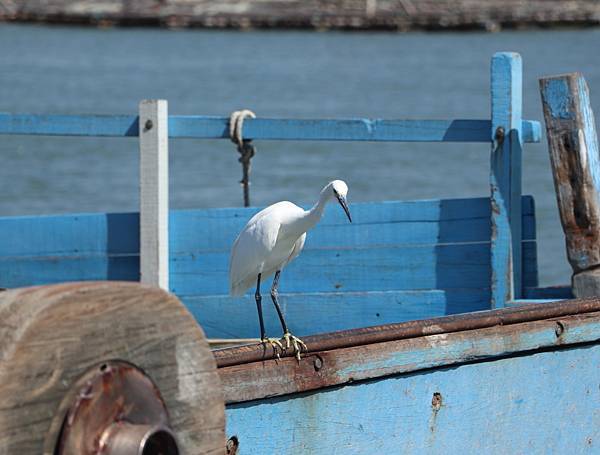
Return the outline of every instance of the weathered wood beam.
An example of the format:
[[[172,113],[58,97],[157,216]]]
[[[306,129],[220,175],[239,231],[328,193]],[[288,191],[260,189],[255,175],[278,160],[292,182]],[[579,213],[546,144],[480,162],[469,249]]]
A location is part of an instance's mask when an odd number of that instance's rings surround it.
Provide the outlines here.
[[[426,319],[345,330],[303,337],[308,353],[313,353],[406,339],[432,335],[437,335],[500,326],[506,326],[545,319],[560,318],[570,315],[594,312],[600,312],[600,299],[588,299],[586,300],[574,300],[558,301],[541,305],[530,305],[469,313]],[[272,359],[276,356],[272,346],[265,347],[262,343],[234,348],[213,351],[218,367],[221,368]],[[279,354],[281,358],[294,356],[293,349],[288,349]]]
[[[561,221],[565,235],[568,257],[573,270],[572,283],[575,297],[600,296],[600,158],[594,118],[590,102],[588,88],[584,78],[579,72],[562,75],[540,78],[540,87],[550,156],[557,199]]]
[[[299,362],[293,357],[262,360],[225,366],[218,369],[224,389],[225,403],[230,404],[314,390],[397,374],[411,373],[424,369],[446,367],[463,363],[517,354],[522,352],[543,349],[548,349],[597,340],[600,335],[600,312],[565,315],[560,318],[534,320],[515,324],[499,325],[468,330],[427,334],[415,337],[306,353]],[[217,356],[217,362],[225,360],[227,350],[212,352]],[[236,348],[239,352],[245,348]]]

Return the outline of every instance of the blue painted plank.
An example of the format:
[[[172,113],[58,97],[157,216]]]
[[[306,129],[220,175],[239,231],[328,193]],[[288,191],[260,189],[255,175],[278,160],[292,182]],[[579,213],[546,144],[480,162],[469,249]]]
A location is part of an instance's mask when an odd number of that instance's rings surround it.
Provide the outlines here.
[[[126,115],[45,115],[0,113],[0,134],[67,136],[97,136],[120,137],[137,137],[139,131],[138,116]]]
[[[317,248],[353,246],[375,246],[409,244],[427,244],[488,241],[490,234],[489,219],[490,213],[489,198],[459,199],[351,204],[355,223],[349,224],[343,217],[343,212],[336,207],[330,207],[317,227],[309,233],[307,248]],[[137,213],[107,214],[100,213],[50,216],[12,217],[0,217],[0,258],[16,256],[50,256],[100,253],[121,254],[130,254],[139,252],[139,218]],[[257,208],[227,208],[172,211],[170,215],[170,250],[176,254],[209,251],[229,251],[235,238],[248,219],[260,209]],[[523,240],[535,240],[535,225],[532,197],[523,196]]]
[[[244,136],[249,139],[266,140],[333,140],[356,141],[392,141],[415,142],[488,142],[490,121],[486,120],[391,120],[369,119],[314,120],[292,119],[258,119],[248,119],[244,126]],[[181,116],[169,123],[172,137],[209,138],[228,138],[228,119],[217,117],[185,117]],[[530,141],[539,141],[541,136],[539,122],[527,121],[526,131]]]
[[[329,292],[342,291],[469,288],[489,286],[489,244],[458,244],[454,245],[438,245],[352,249],[306,250],[283,271],[280,283],[280,292]],[[225,253],[206,253],[200,256],[188,255],[171,256],[171,289],[178,295],[207,295],[228,293],[228,265],[229,255]]]
[[[490,235],[489,217],[446,221],[397,221],[389,223],[362,223],[359,217],[355,214],[356,210],[351,205],[353,224],[344,223],[341,217],[345,213],[337,213],[337,208],[330,208],[330,213],[340,220],[339,224],[321,224],[308,233],[305,250],[320,248],[355,248],[393,246],[405,244],[424,244],[478,242],[489,241]],[[171,226],[171,246],[173,254],[213,252],[229,252],[235,239],[249,218],[233,218],[229,220],[202,222],[192,212],[180,213],[173,215]]]
[[[337,211],[332,211],[309,236],[305,252],[284,272],[281,289],[293,292],[393,290],[404,289],[489,288],[489,243],[485,241],[489,234],[489,198],[479,198],[471,201],[463,200],[429,201],[371,204],[358,204],[352,209],[359,220],[356,226],[340,221]],[[0,286],[11,287],[67,281],[99,279],[139,279],[139,223],[137,214],[89,214],[83,215],[0,218]],[[227,293],[229,249],[239,229],[256,209],[211,209],[172,212],[171,263],[172,289],[179,295],[210,295]],[[524,245],[524,281],[528,287],[537,286],[537,270],[535,242],[526,241]],[[534,207],[532,198],[524,198],[524,212]],[[532,225],[534,217],[525,215],[525,226]],[[464,245],[455,242],[472,242]],[[436,224],[435,219],[445,220]]]
[[[372,453],[375,447],[378,453],[404,454],[479,453],[503,455],[509,453],[595,453],[600,427],[600,397],[598,393],[597,366],[600,362],[600,344],[591,345],[496,359],[446,368],[437,368],[410,374],[392,376],[314,392],[228,405],[226,411],[228,436],[237,435],[244,453],[261,454],[359,454]],[[410,352],[397,357],[423,365],[444,353],[451,359],[455,351],[438,338],[441,348]],[[521,340],[519,345],[556,342],[552,329],[530,340]],[[477,340],[464,340],[465,352],[473,352]],[[441,394],[441,406],[437,409],[431,406],[434,393]],[[489,342],[489,347],[509,348],[515,344]]]
[[[244,136],[249,139],[266,140],[324,140],[434,142],[489,142],[490,120],[395,120],[349,119],[330,120],[324,119],[261,119],[248,119],[244,126]],[[67,136],[100,136],[133,137],[139,134],[138,117],[121,115],[43,115],[21,114],[0,114],[0,134],[56,135]],[[228,138],[228,119],[221,117],[197,116],[169,116],[169,137],[209,139]],[[538,121],[523,121],[524,138],[525,142],[539,142],[541,135],[541,128]]]
[[[139,254],[139,215],[135,213],[117,213],[111,214],[100,213],[96,214],[81,214],[46,216],[0,217],[0,261],[8,258],[25,256],[38,257],[69,256],[82,256],[94,254],[126,254]]]
[[[489,288],[489,243],[476,244],[434,245],[352,249],[321,249],[307,250],[283,272],[281,282],[281,292],[325,292],[428,289]],[[35,257],[27,256],[1,258],[0,263],[0,287],[14,287],[65,281],[114,279],[135,280],[139,278],[139,255],[117,254],[70,255],[64,255]],[[180,296],[197,295],[219,295],[228,293],[228,253],[206,253],[198,256],[191,254],[171,256],[171,289]],[[264,285],[265,294],[271,282],[265,278]],[[536,270],[533,263],[528,269]]]
[[[544,287],[540,288],[536,287],[528,287],[524,288],[523,299],[536,299],[553,300],[570,299],[574,298],[574,296],[570,285],[568,286],[560,286]]]
[[[329,208],[322,222],[307,235],[305,250],[319,248],[350,248],[410,245],[429,245],[443,243],[490,242],[490,223],[489,208],[487,216],[469,217],[441,221],[431,220],[391,220],[387,222],[371,222],[360,217],[362,211],[351,205],[353,223],[344,222],[343,212],[335,207]],[[172,254],[177,254],[225,251],[229,252],[235,239],[254,211],[243,216],[237,216],[227,219],[212,220],[204,218],[202,212],[174,212],[170,221],[171,231],[170,242]],[[524,234],[528,240],[534,238],[533,217],[528,216],[524,218],[525,229]],[[372,213],[376,207],[368,207]]]
[[[522,285],[523,287],[534,288],[539,286],[539,272],[538,268],[537,245],[536,241],[523,241],[521,244],[521,261],[522,269],[521,267]]]
[[[305,249],[336,247],[395,246],[405,244],[428,244],[490,241],[490,211],[489,198],[469,199],[351,204],[353,223],[349,224],[338,207],[329,207],[320,223],[308,234]],[[170,245],[171,253],[200,253],[204,251],[229,251],[234,240],[245,224],[259,209],[249,208],[245,209],[215,209],[171,212],[170,224],[171,228]],[[525,196],[523,240],[535,240],[535,221],[533,215],[533,199]]]
[[[280,293],[280,303],[290,330],[298,336],[302,336],[339,330],[428,318],[452,314],[489,309],[489,291],[477,289],[457,289],[457,290],[342,292],[324,293]],[[182,300],[201,326],[208,337],[219,338],[256,338],[260,336],[255,300],[253,296],[232,299],[227,296],[183,296]],[[263,303],[264,322],[267,334],[278,337],[282,333],[278,317],[266,291]]]
[[[324,249],[306,250],[283,271],[279,288],[283,292],[383,291],[390,290],[476,288],[489,288],[490,262],[489,243],[475,244],[433,245],[354,249]],[[177,295],[219,295],[228,293],[228,253],[207,253],[199,256],[189,255],[171,256],[171,288]],[[263,286],[266,294],[270,281],[265,277]]]
[[[515,53],[498,53],[493,56],[491,68],[492,116],[491,140],[493,139],[490,177],[492,206],[492,308],[502,308],[507,301],[520,297],[522,284],[521,269],[521,164],[522,142],[521,112],[522,100],[522,66],[521,57]],[[500,128],[504,134],[498,136]]]
[[[33,258],[14,258],[0,260],[0,287],[12,288],[64,282],[106,280],[139,281],[139,255],[119,255],[115,256],[97,255],[88,255],[86,256],[64,256]]]
[[[541,299],[517,299],[506,303],[506,306],[510,308],[519,307],[525,305],[531,305],[551,303],[556,302],[563,299],[545,299],[539,298]]]

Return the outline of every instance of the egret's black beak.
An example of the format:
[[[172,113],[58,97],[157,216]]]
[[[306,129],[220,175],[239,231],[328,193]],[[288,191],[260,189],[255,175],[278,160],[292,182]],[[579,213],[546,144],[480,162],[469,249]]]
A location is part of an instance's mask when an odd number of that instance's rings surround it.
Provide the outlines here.
[[[343,196],[339,195],[336,194],[338,201],[344,210],[350,222],[352,222],[352,220],[346,200]]]

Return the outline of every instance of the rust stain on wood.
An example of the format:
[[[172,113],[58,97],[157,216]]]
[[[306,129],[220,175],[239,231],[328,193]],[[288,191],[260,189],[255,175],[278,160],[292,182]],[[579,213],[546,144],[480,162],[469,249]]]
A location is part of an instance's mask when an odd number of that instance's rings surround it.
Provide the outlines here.
[[[318,337],[312,337],[309,352],[299,361],[292,357],[245,362],[222,366],[225,353],[221,353],[219,372],[224,389],[226,403],[233,403],[314,390],[365,380],[426,369],[483,360],[544,347],[553,347],[573,343],[575,338],[567,338],[567,327],[574,327],[583,332],[589,323],[597,328],[600,318],[600,300],[550,304],[546,313],[546,305],[533,306],[533,311],[506,309],[488,312],[495,316],[482,317],[468,325],[463,322],[463,329],[446,331],[442,318],[429,320],[414,337],[352,345],[352,337],[346,345],[316,352],[316,347],[325,345],[323,340],[319,343]],[[432,406],[441,405],[441,401],[433,400]],[[487,326],[483,322],[490,323],[495,318],[495,323]],[[556,318],[544,318],[553,314]]]
[[[303,340],[307,345],[309,353],[356,346],[417,337],[428,335],[450,333],[459,331],[519,323],[568,315],[600,311],[600,299],[576,299],[565,301],[503,309],[420,320],[333,332],[324,334],[304,337]],[[214,350],[213,354],[219,368],[257,361],[268,361],[274,358],[275,354],[271,346],[266,346],[262,344],[249,345],[225,349]],[[284,358],[295,355],[292,349],[282,352],[281,357]]]

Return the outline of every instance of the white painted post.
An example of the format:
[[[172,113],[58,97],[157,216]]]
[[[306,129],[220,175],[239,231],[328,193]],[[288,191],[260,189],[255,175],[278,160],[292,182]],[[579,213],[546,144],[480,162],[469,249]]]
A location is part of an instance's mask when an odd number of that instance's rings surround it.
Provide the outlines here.
[[[169,264],[168,231],[169,199],[168,194],[169,184],[168,161],[168,105],[166,100],[141,100],[139,108],[140,180],[140,282],[157,286],[165,290],[169,290]]]

